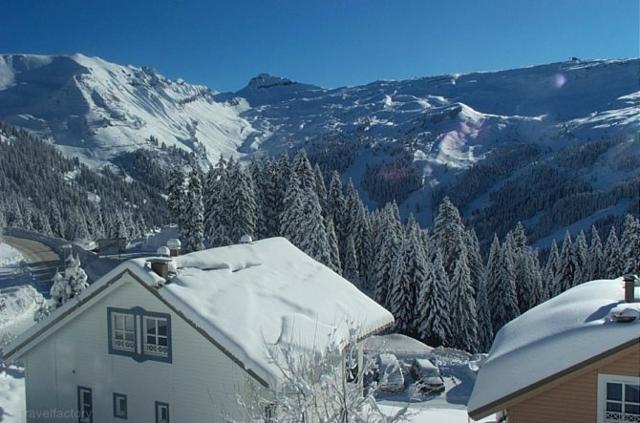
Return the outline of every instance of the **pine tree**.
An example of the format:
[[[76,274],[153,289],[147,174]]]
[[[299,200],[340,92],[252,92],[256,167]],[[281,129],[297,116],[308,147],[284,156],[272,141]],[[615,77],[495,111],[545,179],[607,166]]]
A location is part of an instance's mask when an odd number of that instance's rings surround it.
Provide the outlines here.
[[[435,243],[442,253],[443,259],[443,263],[449,277],[452,277],[457,262],[461,254],[466,254],[466,242],[467,238],[462,220],[457,208],[451,202],[448,197],[445,197],[439,208],[434,224],[433,231],[433,235]]]
[[[225,210],[229,220],[229,225],[228,229],[232,243],[237,243],[245,235],[249,235],[255,237],[256,232],[257,214],[257,207],[255,189],[253,181],[250,174],[242,170],[238,162],[235,162],[230,165],[229,172],[229,179],[227,185],[229,189],[229,193],[226,199],[229,203],[229,207]]]
[[[281,217],[282,233],[295,245],[311,257],[326,265],[331,267],[331,251],[321,208],[316,194],[313,188],[306,190],[301,186],[298,172],[291,174],[290,186],[285,197],[285,208]]]
[[[575,255],[575,250],[569,232],[566,232],[560,256],[560,264],[557,284],[560,288],[560,292],[564,292],[574,286],[577,268],[577,261]]]
[[[475,300],[475,294],[473,290],[470,272],[467,262],[466,254],[461,254],[456,262],[454,270],[454,275],[451,281],[451,301],[452,305],[451,309],[453,334],[453,347],[470,352],[476,352],[478,348],[477,315]]]
[[[229,179],[227,163],[221,155],[215,166],[211,167],[206,177],[206,182],[204,188],[204,232],[207,245],[213,247],[224,246],[233,243],[230,232],[229,214],[227,212],[227,206],[230,202],[228,198],[230,191],[228,184]]]
[[[170,215],[176,224],[181,225],[184,214],[183,214],[186,204],[186,187],[184,171],[178,166],[171,167],[167,189],[167,204],[170,214]]]
[[[478,293],[478,288],[485,277],[485,271],[482,259],[482,256],[478,239],[475,231],[472,227],[467,233],[467,248],[469,263],[469,267],[471,272],[472,284],[474,292]]]
[[[579,235],[577,236],[574,244],[574,248],[576,263],[576,273],[575,271],[573,286],[576,286],[590,280],[590,276],[589,249],[584,231],[580,231]]]
[[[355,245],[355,239],[353,236],[349,236],[347,242],[344,256],[345,258],[343,275],[346,279],[359,286],[360,284],[360,278],[357,259]]]
[[[621,240],[622,244],[621,248],[624,274],[640,274],[640,222],[630,214],[625,216]]]
[[[301,234],[299,230],[302,224],[304,209],[303,198],[303,194],[297,174],[292,173],[284,199],[284,208],[279,220],[281,224],[280,233],[291,242],[295,245],[302,242],[302,238],[305,234]]]
[[[180,231],[181,237],[183,241],[183,248],[185,252],[199,251],[204,249],[204,210],[203,199],[202,176],[199,168],[196,164],[189,174],[188,181],[188,186],[186,196],[186,201],[183,211],[184,215]]]
[[[598,231],[594,225],[591,226],[591,241],[589,249],[589,275],[588,280],[596,280],[603,277],[604,251],[601,239],[599,235]]]
[[[412,215],[406,225],[404,256],[406,277],[408,285],[407,303],[407,307],[412,311],[405,329],[406,334],[414,336],[418,333],[418,326],[416,322],[419,320],[417,309],[418,300],[420,296],[420,291],[427,277],[428,267],[428,260],[422,240],[419,227]]]
[[[560,256],[556,241],[554,239],[547,259],[545,270],[545,285],[546,295],[548,298],[552,298],[560,293],[559,279],[560,277]]]
[[[491,305],[493,329],[496,333],[507,323],[519,315],[519,311],[515,286],[515,271],[513,257],[513,251],[509,249],[507,242],[502,249],[496,236],[494,237],[489,256],[487,267],[487,285],[490,307]]]
[[[610,279],[613,279],[623,275],[624,265],[621,249],[615,228],[612,226],[609,233],[605,247],[604,254],[604,268],[605,272],[603,277]]]
[[[405,255],[407,240],[401,239],[401,247],[393,258],[393,266],[389,282],[390,288],[388,296],[388,309],[394,316],[396,323],[396,330],[406,334],[411,326],[413,318],[413,310],[411,298],[412,292],[408,273],[406,268]]]
[[[339,274],[342,274],[342,265],[340,261],[340,256],[338,248],[338,243],[334,225],[331,219],[328,217],[326,226],[327,228],[327,235],[329,244],[330,262],[328,266],[334,271]]]
[[[399,212],[397,206],[393,203],[386,206],[380,214],[378,224],[379,227],[376,238],[376,252],[374,280],[374,297],[375,301],[384,306],[388,305],[388,296],[390,288],[390,283],[393,266],[392,268],[394,258],[398,256],[398,252],[402,247],[402,238],[401,225],[399,221]]]
[[[418,313],[417,322],[419,336],[423,341],[432,346],[451,345],[450,342],[452,334],[451,322],[450,318],[451,314],[450,310],[451,304],[449,286],[449,282],[442,264],[442,259],[440,253],[436,252],[432,260],[427,260],[426,276],[420,287],[420,294],[418,298],[417,309]]]
[[[488,352],[492,344],[494,336],[493,327],[491,316],[491,310],[488,295],[486,281],[484,275],[479,281],[476,292],[476,304],[478,328],[478,349],[482,352]]]
[[[66,267],[63,274],[57,272],[53,279],[53,284],[50,293],[54,308],[61,306],[67,302],[68,300],[77,296],[88,287],[87,275],[81,267],[80,259],[70,254],[65,261]]]

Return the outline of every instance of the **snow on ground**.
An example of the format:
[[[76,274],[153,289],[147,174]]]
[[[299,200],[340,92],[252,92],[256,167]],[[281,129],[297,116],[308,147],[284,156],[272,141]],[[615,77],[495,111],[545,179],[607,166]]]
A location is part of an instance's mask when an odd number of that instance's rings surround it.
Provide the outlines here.
[[[6,243],[5,243],[0,240],[0,268],[17,264],[21,262],[23,258],[22,254],[17,250]]]
[[[6,367],[0,365],[0,422],[5,423],[22,423],[26,422],[26,409],[24,385],[24,369],[12,366]]]
[[[0,288],[0,349],[9,341],[26,330],[34,324],[34,314],[43,300],[42,296],[32,285],[20,285],[3,288]]]
[[[464,423],[475,422],[468,419],[467,412],[465,407],[459,407],[455,408],[451,407],[447,408],[434,407],[424,403],[420,403],[411,405],[408,410],[408,418],[410,423]],[[402,406],[387,402],[381,403],[381,409],[385,414],[392,415],[400,410]],[[488,419],[481,420],[481,422],[491,422],[496,420]]]

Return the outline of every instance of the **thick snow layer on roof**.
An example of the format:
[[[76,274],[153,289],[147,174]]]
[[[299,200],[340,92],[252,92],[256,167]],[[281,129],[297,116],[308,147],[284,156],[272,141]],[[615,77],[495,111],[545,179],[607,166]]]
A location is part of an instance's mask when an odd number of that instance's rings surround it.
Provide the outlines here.
[[[579,285],[532,309],[503,327],[497,335],[487,360],[480,370],[468,407],[471,415],[475,411],[558,373],[640,337],[640,320],[629,323],[616,323],[609,319],[610,311],[624,301],[623,280],[619,278],[612,280],[598,280]],[[640,301],[640,288],[636,288],[636,298]]]
[[[268,346],[280,343],[308,349],[323,350],[334,334],[346,338],[350,325],[354,325],[365,334],[376,330],[394,321],[391,314],[361,292],[353,285],[323,265],[316,262],[283,238],[272,238],[251,243],[211,249],[177,257],[177,276],[159,290],[160,295],[179,309],[249,368],[268,381],[277,385],[279,373],[268,357]]]
[[[388,334],[369,337],[364,343],[364,351],[371,354],[382,353],[391,353],[404,358],[425,357],[430,354],[433,348],[415,339],[402,334]]]

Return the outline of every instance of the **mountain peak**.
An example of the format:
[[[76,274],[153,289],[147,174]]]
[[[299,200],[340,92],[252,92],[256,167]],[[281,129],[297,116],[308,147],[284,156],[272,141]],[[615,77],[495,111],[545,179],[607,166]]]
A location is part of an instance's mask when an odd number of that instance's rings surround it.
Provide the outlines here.
[[[296,83],[289,79],[281,77],[271,75],[267,73],[260,73],[249,81],[247,88],[258,89],[262,89],[275,87],[280,86],[285,86],[294,84]]]

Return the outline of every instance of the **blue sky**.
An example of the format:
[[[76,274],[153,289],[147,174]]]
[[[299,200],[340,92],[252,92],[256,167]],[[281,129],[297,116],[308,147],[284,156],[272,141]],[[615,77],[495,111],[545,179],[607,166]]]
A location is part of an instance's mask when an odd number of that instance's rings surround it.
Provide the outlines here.
[[[100,56],[116,63],[152,66],[170,78],[181,77],[189,82],[206,84],[217,90],[238,90],[255,74],[266,72],[328,87],[366,83],[379,79],[398,79],[445,73],[500,69],[564,60],[572,56],[584,58],[618,58],[639,56],[639,0],[295,0],[0,0],[0,53],[81,53]]]

